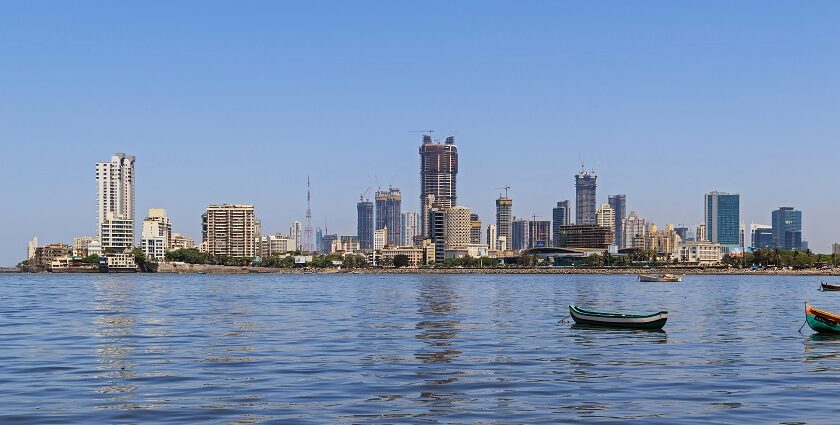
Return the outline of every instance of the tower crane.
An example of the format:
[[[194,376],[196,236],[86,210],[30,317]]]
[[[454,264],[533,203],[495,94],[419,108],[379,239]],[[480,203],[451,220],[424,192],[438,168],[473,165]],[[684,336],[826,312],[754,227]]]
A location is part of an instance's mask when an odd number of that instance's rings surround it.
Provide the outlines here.
[[[505,198],[508,198],[508,191],[510,188],[509,184],[508,186],[501,187],[495,188],[498,190],[504,189],[505,191]]]

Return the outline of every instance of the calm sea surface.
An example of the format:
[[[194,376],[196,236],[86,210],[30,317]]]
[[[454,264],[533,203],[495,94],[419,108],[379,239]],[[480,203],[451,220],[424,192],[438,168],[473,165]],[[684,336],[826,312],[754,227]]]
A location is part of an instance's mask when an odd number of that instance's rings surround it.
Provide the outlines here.
[[[804,320],[803,301],[840,312],[840,294],[818,292],[819,278],[785,277],[689,276],[680,284],[634,282],[634,276],[292,275],[0,275],[0,423],[529,423],[588,423],[637,421],[643,423],[840,423],[840,339],[814,335],[809,327],[797,332]],[[603,310],[639,312],[670,311],[664,332],[585,329],[563,322],[570,303]]]

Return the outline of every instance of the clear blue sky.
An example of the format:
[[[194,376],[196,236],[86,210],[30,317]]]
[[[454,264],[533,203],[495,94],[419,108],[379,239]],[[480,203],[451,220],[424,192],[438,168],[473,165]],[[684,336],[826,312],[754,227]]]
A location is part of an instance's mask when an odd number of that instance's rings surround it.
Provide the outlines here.
[[[312,174],[314,218],[318,226],[327,218],[331,232],[355,234],[355,203],[365,187],[393,182],[404,190],[404,210],[417,210],[419,134],[409,130],[435,129],[440,136],[455,135],[460,149],[459,202],[478,212],[485,223],[493,219],[493,202],[500,186],[510,185],[516,215],[549,217],[555,201],[573,198],[573,177],[581,157],[599,173],[599,204],[611,193],[627,193],[628,208],[659,224],[701,222],[703,193],[714,190],[742,193],[742,221],[769,223],[771,210],[783,204],[803,209],[805,236],[815,250],[826,251],[840,236],[836,218],[840,197],[834,195],[840,128],[840,2],[810,2],[336,2],[56,2],[21,1],[0,4],[0,177],[3,183],[0,264],[13,265],[24,257],[27,240],[37,234],[43,244],[96,233],[96,194],[94,164],[119,151],[137,155],[137,215],[142,218],[150,206],[168,208],[175,230],[200,239],[200,215],[209,203],[254,203],[265,232],[287,231],[289,223],[304,216],[306,174]]]

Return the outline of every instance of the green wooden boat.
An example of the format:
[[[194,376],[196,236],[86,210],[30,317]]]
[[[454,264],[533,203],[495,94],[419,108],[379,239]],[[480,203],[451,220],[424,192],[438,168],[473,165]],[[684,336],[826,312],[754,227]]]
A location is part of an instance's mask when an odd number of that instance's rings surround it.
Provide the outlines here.
[[[840,315],[838,315],[814,308],[807,302],[805,303],[806,323],[815,331],[821,333],[840,333]]]
[[[651,314],[628,314],[610,313],[591,311],[572,305],[569,306],[571,316],[576,323],[590,325],[610,327],[641,329],[662,329],[666,322],[668,317],[668,311],[662,311]]]

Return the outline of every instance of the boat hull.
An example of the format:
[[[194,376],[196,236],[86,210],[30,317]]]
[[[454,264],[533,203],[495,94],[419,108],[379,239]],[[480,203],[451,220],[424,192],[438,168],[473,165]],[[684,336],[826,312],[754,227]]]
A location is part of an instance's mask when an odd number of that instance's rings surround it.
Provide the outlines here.
[[[642,282],[682,282],[682,276],[667,276],[645,275],[639,275],[639,281]]]
[[[840,285],[835,285],[823,283],[821,283],[821,290],[824,291],[840,291]]]
[[[577,324],[615,328],[642,329],[662,329],[667,321],[668,313],[664,311],[649,315],[632,315],[596,312],[581,309],[574,306],[570,306],[570,314],[572,318]]]
[[[827,333],[840,334],[840,316],[835,315],[812,307],[808,304],[806,304],[806,321],[809,326],[813,330],[820,333]]]

